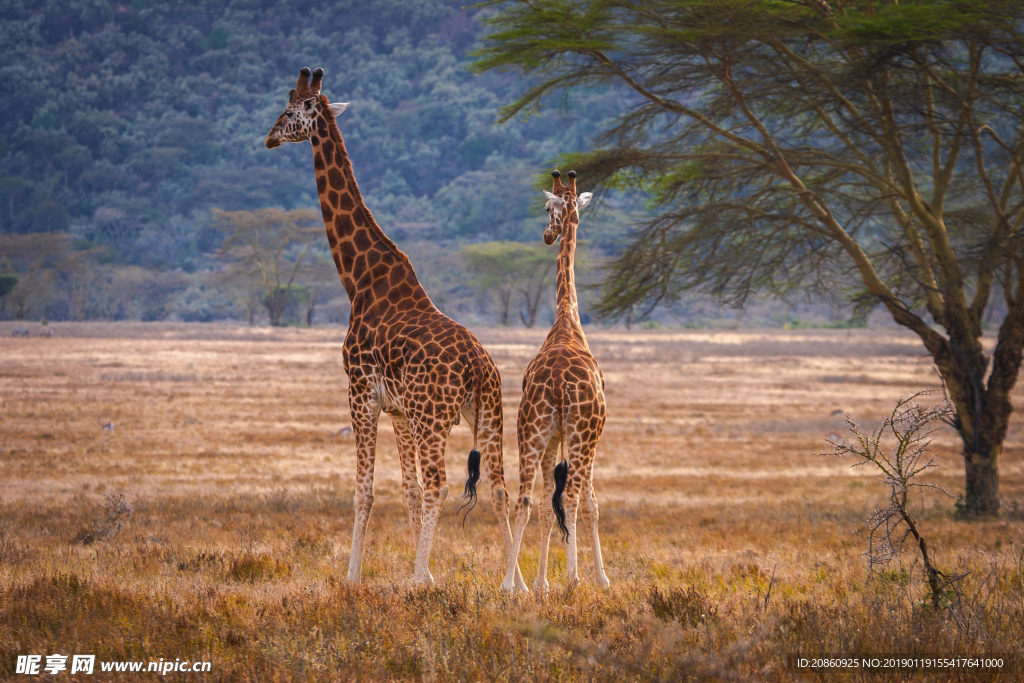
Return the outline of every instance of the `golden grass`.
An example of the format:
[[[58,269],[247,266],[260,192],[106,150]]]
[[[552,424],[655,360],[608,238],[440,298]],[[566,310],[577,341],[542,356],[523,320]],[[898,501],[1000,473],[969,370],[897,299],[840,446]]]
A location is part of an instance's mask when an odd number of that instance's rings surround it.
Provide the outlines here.
[[[401,495],[397,453],[389,421],[382,421],[376,469],[376,495],[361,586],[345,584],[352,516],[353,442],[334,434],[348,423],[341,329],[269,330],[231,325],[128,324],[53,324],[54,338],[13,339],[0,327],[0,679],[13,678],[18,654],[96,654],[98,660],[178,658],[213,661],[213,673],[181,675],[188,680],[772,680],[904,680],[909,673],[808,675],[787,668],[787,653],[922,653],[940,656],[1016,652],[1024,638],[1023,524],[1019,513],[992,521],[957,522],[950,501],[932,496],[915,508],[941,568],[969,571],[965,600],[938,614],[927,608],[919,563],[911,556],[882,576],[869,578],[862,555],[867,540],[854,532],[886,492],[872,472],[819,456],[829,432],[843,433],[842,410],[868,422],[881,418],[900,394],[939,384],[917,340],[894,331],[591,331],[592,347],[606,374],[609,417],[595,472],[609,592],[591,587],[589,551],[581,552],[581,586],[565,588],[563,545],[553,539],[552,593],[508,598],[497,590],[502,574],[501,541],[486,499],[461,528],[450,500],[439,525],[432,565],[436,588],[409,587],[414,557]],[[505,378],[507,490],[518,493],[515,415],[523,370],[545,331],[478,330]],[[1015,419],[1001,465],[1001,490],[1009,507],[1024,498],[1024,435]],[[963,487],[956,436],[944,430],[934,442],[940,465],[928,480],[955,490]],[[451,433],[447,474],[453,491],[461,490],[471,435],[464,424]],[[520,564],[529,584],[537,571],[538,537],[535,518],[528,529]],[[105,512],[119,491],[131,502],[131,515]],[[979,680],[978,672],[943,672],[924,680]],[[102,433],[100,421],[115,421],[114,436]]]

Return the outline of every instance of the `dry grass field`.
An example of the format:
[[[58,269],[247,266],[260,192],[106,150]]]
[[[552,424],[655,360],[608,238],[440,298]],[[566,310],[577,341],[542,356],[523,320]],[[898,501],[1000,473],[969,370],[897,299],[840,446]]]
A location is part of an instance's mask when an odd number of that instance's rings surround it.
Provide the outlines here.
[[[588,336],[606,375],[609,419],[594,472],[610,591],[597,591],[590,582],[590,552],[581,549],[581,586],[565,587],[563,544],[553,537],[552,592],[507,598],[497,590],[502,576],[501,540],[486,495],[462,529],[451,495],[435,539],[433,589],[409,587],[414,557],[400,492],[399,464],[389,420],[381,421],[376,490],[362,585],[346,584],[354,468],[354,442],[336,434],[348,423],[341,329],[261,329],[224,325],[146,324],[53,324],[54,338],[10,338],[10,323],[0,325],[0,680],[33,680],[14,671],[18,654],[93,654],[103,660],[208,660],[210,673],[170,674],[175,680],[274,681],[423,680],[427,681],[796,680],[1021,680],[1024,668],[992,675],[965,668],[938,672],[820,673],[791,669],[786,655],[894,653],[946,656],[1019,653],[1024,637],[1024,522],[1015,501],[1024,500],[1024,421],[1017,416],[1001,464],[1003,497],[1009,513],[998,521],[957,522],[952,501],[933,494],[913,506],[940,568],[966,572],[962,596],[937,613],[927,603],[920,564],[912,552],[881,575],[868,575],[860,526],[887,493],[874,472],[819,455],[829,433],[844,434],[843,410],[870,424],[879,421],[899,396],[939,382],[917,339],[896,331],[844,330],[745,331],[591,330]],[[505,378],[507,489],[518,491],[515,421],[522,372],[543,338],[543,331],[477,330]],[[955,435],[945,428],[933,444],[940,466],[927,479],[955,491],[963,487]],[[450,435],[447,465],[453,495],[461,491],[471,434],[464,423]],[[538,537],[535,513],[520,562],[529,584],[537,573]],[[76,675],[64,672],[43,680],[144,680],[163,676],[143,673]]]

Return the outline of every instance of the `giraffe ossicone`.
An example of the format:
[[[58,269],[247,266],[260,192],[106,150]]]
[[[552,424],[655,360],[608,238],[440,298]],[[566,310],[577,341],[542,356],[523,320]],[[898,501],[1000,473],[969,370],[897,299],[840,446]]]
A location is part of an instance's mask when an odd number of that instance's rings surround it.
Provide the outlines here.
[[[576,522],[577,507],[582,502],[582,516],[591,542],[595,583],[605,589],[610,583],[604,570],[598,530],[598,508],[593,486],[593,467],[596,450],[606,419],[603,374],[589,348],[579,316],[574,266],[580,210],[589,203],[593,193],[576,194],[576,172],[570,171],[568,183],[562,185],[559,171],[553,171],[553,191],[545,192],[548,221],[542,238],[549,246],[561,237],[556,272],[556,319],[538,354],[528,365],[523,382],[523,393],[519,408],[517,434],[520,468],[520,492],[515,508],[515,524],[509,562],[501,588],[506,591],[526,590],[516,579],[518,571],[517,559],[532,506],[531,496],[537,471],[541,473],[547,503],[540,508],[540,551],[535,589],[542,591],[548,589],[547,572],[550,538],[556,516],[567,543],[567,574],[570,582],[578,582]],[[565,453],[562,463],[557,462],[560,449]]]
[[[494,512],[498,519],[506,552],[512,548],[502,456],[502,419],[501,380],[495,364],[472,333],[437,310],[422,287],[408,258],[382,230],[362,198],[336,118],[348,104],[332,104],[320,93],[324,71],[302,68],[295,87],[290,91],[288,104],[266,137],[266,148],[273,149],[285,142],[311,142],[317,188],[327,238],[340,278],[352,305],[349,326],[341,357],[349,381],[349,402],[356,449],[355,509],[348,580],[360,581],[367,526],[373,502],[373,482],[378,418],[383,411],[393,420],[402,471],[402,494],[410,516],[410,528],[416,555],[413,582],[432,584],[429,562],[436,526],[448,491],[444,457],[448,433],[464,414],[473,432],[473,453],[478,451],[486,468]]]

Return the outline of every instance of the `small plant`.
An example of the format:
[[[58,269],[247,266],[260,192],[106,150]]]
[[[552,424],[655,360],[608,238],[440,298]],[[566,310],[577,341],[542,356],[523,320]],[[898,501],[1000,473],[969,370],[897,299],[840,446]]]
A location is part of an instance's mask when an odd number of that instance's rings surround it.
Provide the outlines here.
[[[717,618],[718,607],[711,599],[707,592],[695,586],[690,586],[686,588],[671,588],[663,591],[656,586],[649,588],[647,601],[656,617],[664,621],[678,620],[682,625],[695,627],[702,624],[709,619]]]
[[[932,392],[920,391],[899,400],[891,413],[878,428],[866,435],[850,415],[846,415],[846,422],[855,439],[849,441],[833,435],[827,439],[833,448],[826,455],[838,457],[853,456],[859,460],[853,467],[872,464],[884,474],[882,481],[890,487],[889,506],[875,511],[868,519],[864,528],[868,531],[869,545],[867,554],[870,571],[884,578],[891,578],[897,574],[884,571],[885,566],[904,553],[906,541],[910,536],[918,546],[926,572],[932,606],[937,610],[941,608],[947,591],[966,575],[948,575],[936,568],[917,521],[908,510],[913,490],[933,489],[953,499],[953,495],[937,485],[915,481],[921,473],[936,466],[933,457],[928,457],[931,435],[940,428],[938,424],[951,424],[955,415],[954,407],[947,401],[931,408],[926,408],[915,403],[916,398]]]
[[[124,493],[119,491],[115,491],[104,495],[105,502],[102,506],[104,513],[104,518],[98,522],[93,522],[93,529],[82,529],[72,540],[83,545],[90,545],[96,541],[115,537],[126,525],[132,516],[133,510],[130,502]]]
[[[9,522],[0,523],[0,563],[13,563],[19,561],[24,558],[24,553],[22,549],[15,539],[13,532],[13,524]]]
[[[265,553],[254,554],[246,553],[240,557],[233,559],[228,574],[231,579],[240,583],[255,583],[261,581],[290,576],[292,572],[292,567],[286,563]]]

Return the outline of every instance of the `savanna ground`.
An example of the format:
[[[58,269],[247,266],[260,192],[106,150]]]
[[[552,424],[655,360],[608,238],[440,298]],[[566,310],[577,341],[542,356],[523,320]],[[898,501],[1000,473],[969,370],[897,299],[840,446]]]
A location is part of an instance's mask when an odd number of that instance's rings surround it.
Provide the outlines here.
[[[932,365],[915,338],[895,331],[589,331],[607,380],[609,419],[594,471],[610,591],[593,588],[589,550],[581,543],[581,586],[566,588],[563,544],[553,536],[553,589],[548,595],[502,596],[502,546],[486,492],[462,529],[456,516],[471,434],[464,423],[450,435],[447,465],[451,493],[435,540],[433,589],[408,586],[414,561],[390,421],[381,420],[375,501],[361,585],[345,583],[352,519],[354,443],[337,432],[348,424],[341,329],[257,329],[225,325],[53,324],[54,338],[11,339],[8,323],[0,333],[0,679],[29,680],[14,672],[17,654],[94,654],[101,660],[209,659],[210,674],[170,674],[185,680],[275,681],[280,680],[905,680],[911,673],[809,673],[790,669],[786,655],[898,653],[950,656],[1017,653],[1024,638],[1023,523],[1015,502],[1024,499],[1024,422],[1017,416],[1001,463],[1001,487],[1008,513],[1000,520],[957,522],[953,502],[935,493],[913,506],[940,568],[970,573],[939,613],[929,607],[915,549],[880,575],[868,575],[862,521],[887,495],[875,472],[820,455],[829,433],[844,434],[842,411],[876,424],[900,395],[939,384]],[[522,373],[544,331],[478,330],[504,377],[507,489],[514,495],[518,488],[515,419]],[[957,492],[963,479],[955,435],[946,427],[933,443],[939,464],[927,480]],[[530,585],[538,563],[536,512],[527,533],[520,565]],[[948,670],[923,676],[929,680],[1019,680],[1021,668],[998,675]],[[115,423],[114,435],[102,431],[100,421]],[[123,681],[159,676],[125,673]]]

